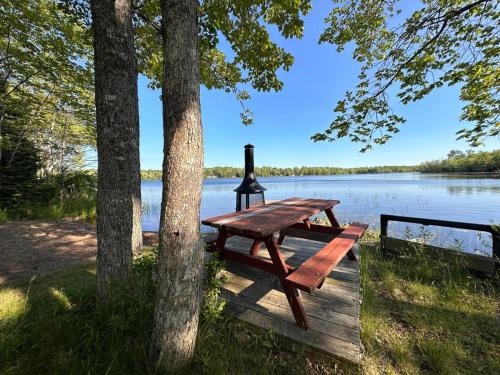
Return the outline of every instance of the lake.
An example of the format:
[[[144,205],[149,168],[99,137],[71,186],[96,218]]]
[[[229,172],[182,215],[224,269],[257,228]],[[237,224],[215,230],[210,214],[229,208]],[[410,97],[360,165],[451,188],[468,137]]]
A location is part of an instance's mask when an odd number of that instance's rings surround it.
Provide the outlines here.
[[[406,173],[391,173],[389,174],[372,174],[321,176],[306,176],[257,178],[266,189],[266,200],[276,200],[294,197],[332,199],[337,199],[341,201],[335,210],[340,223],[359,221],[369,224],[374,229],[379,227],[379,214],[389,214],[490,224],[500,222],[500,179],[491,176]],[[203,186],[203,194],[201,208],[201,219],[235,211],[235,194],[233,190],[241,181],[240,177],[235,179],[205,179]],[[491,239],[488,235],[453,229],[439,229],[430,227],[431,242],[445,246],[456,246],[456,239],[464,249],[490,253]],[[142,181],[143,218],[143,230],[158,230],[161,199],[161,181]],[[401,237],[415,237],[422,234],[420,226],[394,223],[389,226],[389,235]],[[204,232],[210,229],[201,227]]]

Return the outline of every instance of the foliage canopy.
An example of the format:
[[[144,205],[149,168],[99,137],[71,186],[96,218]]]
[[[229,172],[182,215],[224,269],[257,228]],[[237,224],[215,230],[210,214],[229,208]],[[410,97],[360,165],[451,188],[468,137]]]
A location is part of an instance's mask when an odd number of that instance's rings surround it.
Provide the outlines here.
[[[82,147],[94,145],[94,119],[92,65],[92,46],[89,31],[73,14],[66,12],[59,1],[43,0],[5,0],[0,5],[0,149],[8,146],[9,139],[1,134],[2,124],[6,124],[20,134],[20,139],[29,138],[41,152],[42,166],[49,173],[61,171],[83,154]]]
[[[231,1],[223,0],[202,0],[200,4],[198,16],[199,30],[200,65],[201,83],[209,89],[221,89],[234,94],[243,106],[241,118],[244,125],[250,125],[253,121],[253,113],[242,104],[251,97],[247,91],[239,89],[239,84],[247,84],[259,91],[278,91],[283,87],[283,83],[276,74],[281,69],[288,71],[293,63],[293,56],[271,39],[267,26],[271,25],[276,27],[284,38],[300,38],[303,33],[303,16],[307,14],[311,7],[311,0],[297,0],[291,1],[269,0],[248,1],[242,0]],[[136,3],[136,27],[139,63],[141,72],[150,79],[150,87],[161,88],[162,74],[162,50],[160,34],[161,22],[159,2],[155,0],[141,0]],[[223,51],[221,45],[228,42],[234,55],[229,57]]]
[[[460,118],[471,125],[457,132],[458,138],[464,139],[472,146],[479,146],[484,138],[500,135],[499,67],[500,39],[497,26],[499,18],[498,2],[493,0],[423,0],[420,8],[407,14],[399,9],[399,0],[333,0],[334,5],[326,20],[327,25],[319,42],[334,44],[339,51],[352,44],[354,58],[362,64],[358,85],[335,106],[336,116],[328,128],[312,137],[316,141],[331,141],[344,137],[363,144],[363,152],[376,144],[383,144],[399,131],[406,119],[391,109],[396,100],[405,105],[423,98],[440,87],[457,85],[460,89],[460,98],[465,104]],[[41,155],[42,172],[56,173],[81,160],[84,146],[95,146],[95,116],[93,102],[93,71],[89,3],[84,0],[4,0],[0,6],[0,134],[2,122],[34,143]],[[246,125],[253,123],[253,115],[244,103],[251,98],[247,88],[263,91],[278,91],[284,86],[277,73],[291,69],[294,57],[270,37],[269,28],[276,28],[283,38],[299,38],[303,35],[304,17],[311,10],[312,0],[281,1],[277,0],[201,0],[199,10],[200,69],[202,84],[209,89],[221,89],[233,94],[242,104],[241,122]],[[140,72],[149,78],[151,88],[159,88],[162,79],[161,22],[159,2],[155,0],[136,0],[134,4],[137,54]],[[8,137],[2,137],[0,147],[11,147]]]
[[[344,137],[363,144],[362,152],[370,149],[373,143],[384,144],[395,134],[399,132],[399,126],[405,122],[404,118],[393,111],[390,104],[394,95],[404,105],[421,99],[439,87],[460,85],[460,98],[465,104],[462,110],[461,120],[471,123],[472,127],[457,131],[458,138],[466,140],[472,146],[479,146],[485,137],[498,136],[500,132],[500,102],[499,95],[500,79],[499,68],[500,40],[498,27],[499,17],[498,2],[493,0],[422,0],[423,7],[416,10],[402,22],[403,12],[398,8],[399,0],[332,0],[336,5],[326,19],[328,25],[320,38],[321,42],[334,44],[340,52],[350,43],[354,44],[353,57],[362,64],[359,81],[354,91],[348,91],[335,107],[336,117],[324,132],[315,134],[312,139],[316,141],[331,141]]]
[[[276,27],[283,38],[301,38],[303,33],[303,18],[311,8],[311,0],[284,1],[280,0],[259,0],[255,1],[237,0],[201,0],[198,13],[201,83],[209,89],[220,89],[233,94],[242,106],[241,120],[244,125],[253,124],[253,113],[243,104],[251,98],[249,92],[240,88],[242,84],[247,85],[258,91],[278,91],[284,86],[277,73],[281,69],[287,72],[293,63],[293,56],[271,39],[267,26]],[[161,16],[159,0],[136,0],[134,4],[134,21],[139,72],[148,78],[150,87],[156,89],[161,87],[163,70],[162,65]],[[60,0],[64,7],[90,28],[91,20],[88,2],[84,0]],[[223,50],[223,45],[231,48],[232,56],[228,56]]]

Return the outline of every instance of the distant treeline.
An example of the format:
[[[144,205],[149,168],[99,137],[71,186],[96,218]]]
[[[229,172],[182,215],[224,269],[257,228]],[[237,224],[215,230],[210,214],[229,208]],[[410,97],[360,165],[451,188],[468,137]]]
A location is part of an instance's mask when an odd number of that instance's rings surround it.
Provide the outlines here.
[[[413,172],[418,168],[414,166],[386,166],[368,167],[350,168],[328,167],[301,167],[281,168],[264,166],[255,168],[256,174],[261,177],[280,176],[297,176],[320,175],[355,174],[380,173]],[[204,173],[205,178],[230,178],[234,177],[239,178],[243,177],[244,172],[244,168],[226,167],[212,167],[210,168],[205,168]],[[161,170],[142,170],[141,174],[142,180],[154,180],[161,179]]]
[[[354,174],[381,173],[409,172],[415,170],[415,167],[407,166],[386,166],[368,167],[350,168],[328,167],[299,167],[281,168],[265,166],[256,168],[256,174],[261,177],[280,176],[298,176],[321,175]],[[243,177],[244,172],[243,168],[221,167],[214,167],[210,168],[205,168],[205,178],[214,178]]]
[[[356,174],[381,173],[422,172],[424,173],[453,172],[500,172],[500,150],[488,152],[475,152],[469,151],[465,152],[453,150],[448,153],[447,159],[436,160],[427,162],[414,166],[383,166],[350,168],[330,167],[301,167],[281,168],[265,166],[256,168],[256,174],[261,177],[280,176],[298,176],[321,175]],[[230,178],[234,177],[239,178],[243,177],[244,169],[232,167],[213,167],[209,168],[205,168],[204,173],[205,178]],[[161,179],[161,170],[142,170],[141,174],[142,180],[157,180]]]
[[[448,153],[447,159],[430,161],[421,164],[418,169],[420,172],[427,173],[449,172],[453,173],[460,172],[500,172],[500,150],[496,150],[489,152],[475,152],[469,151],[465,152],[453,150]]]

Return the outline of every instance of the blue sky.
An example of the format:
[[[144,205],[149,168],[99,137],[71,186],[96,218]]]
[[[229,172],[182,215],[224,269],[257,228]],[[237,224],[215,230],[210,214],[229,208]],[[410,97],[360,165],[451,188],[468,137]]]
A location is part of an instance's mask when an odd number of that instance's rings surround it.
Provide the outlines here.
[[[357,81],[359,66],[352,58],[349,49],[337,54],[334,45],[318,44],[319,36],[324,27],[323,20],[330,10],[331,2],[317,2],[305,20],[304,38],[297,40],[283,40],[272,30],[273,40],[277,40],[281,46],[294,55],[295,62],[290,71],[278,74],[285,85],[281,92],[261,93],[250,90],[252,98],[247,105],[255,114],[254,125],[247,127],[242,125],[240,119],[241,106],[231,94],[202,88],[202,115],[204,131],[205,157],[205,166],[243,166],[243,146],[249,142],[255,145],[255,162],[257,166],[267,165],[280,167],[297,166],[334,166],[345,167],[387,165],[409,165],[444,157],[450,149],[467,149],[467,144],[455,140],[455,132],[466,125],[458,120],[463,103],[458,100],[459,92],[457,88],[443,88],[418,102],[402,107],[394,103],[394,109],[408,119],[399,133],[388,143],[364,154],[359,153],[360,145],[351,143],[346,139],[331,143],[315,143],[310,140],[311,135],[326,128],[334,117],[333,108],[346,91],[353,88]],[[163,135],[160,91],[153,91],[147,88],[147,79],[139,77],[139,94],[141,137],[141,169],[160,169],[162,164]],[[500,149],[500,140],[491,138],[481,150]]]

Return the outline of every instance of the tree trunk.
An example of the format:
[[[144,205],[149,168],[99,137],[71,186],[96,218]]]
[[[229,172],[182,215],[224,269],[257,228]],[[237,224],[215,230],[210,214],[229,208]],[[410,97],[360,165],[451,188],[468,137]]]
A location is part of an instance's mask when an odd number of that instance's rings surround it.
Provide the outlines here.
[[[199,214],[203,173],[203,145],[200,106],[200,85],[197,38],[198,31],[196,10],[198,5],[198,0],[161,0],[163,27],[163,43],[164,65],[163,98],[164,150],[163,173],[163,192],[160,223],[159,281],[154,318],[151,352],[151,361],[157,368],[168,372],[182,367],[192,358],[197,332],[201,292],[200,288],[204,255],[203,245],[200,236],[200,221]]]
[[[97,284],[98,294],[102,301],[107,301],[112,295],[112,286],[124,281],[128,278],[133,254],[140,254],[142,250],[140,173],[138,93],[137,88],[137,67],[133,39],[132,14],[132,0],[91,0],[93,26],[95,70],[95,89],[97,132],[98,177],[97,210],[97,240],[98,244],[97,267]]]

